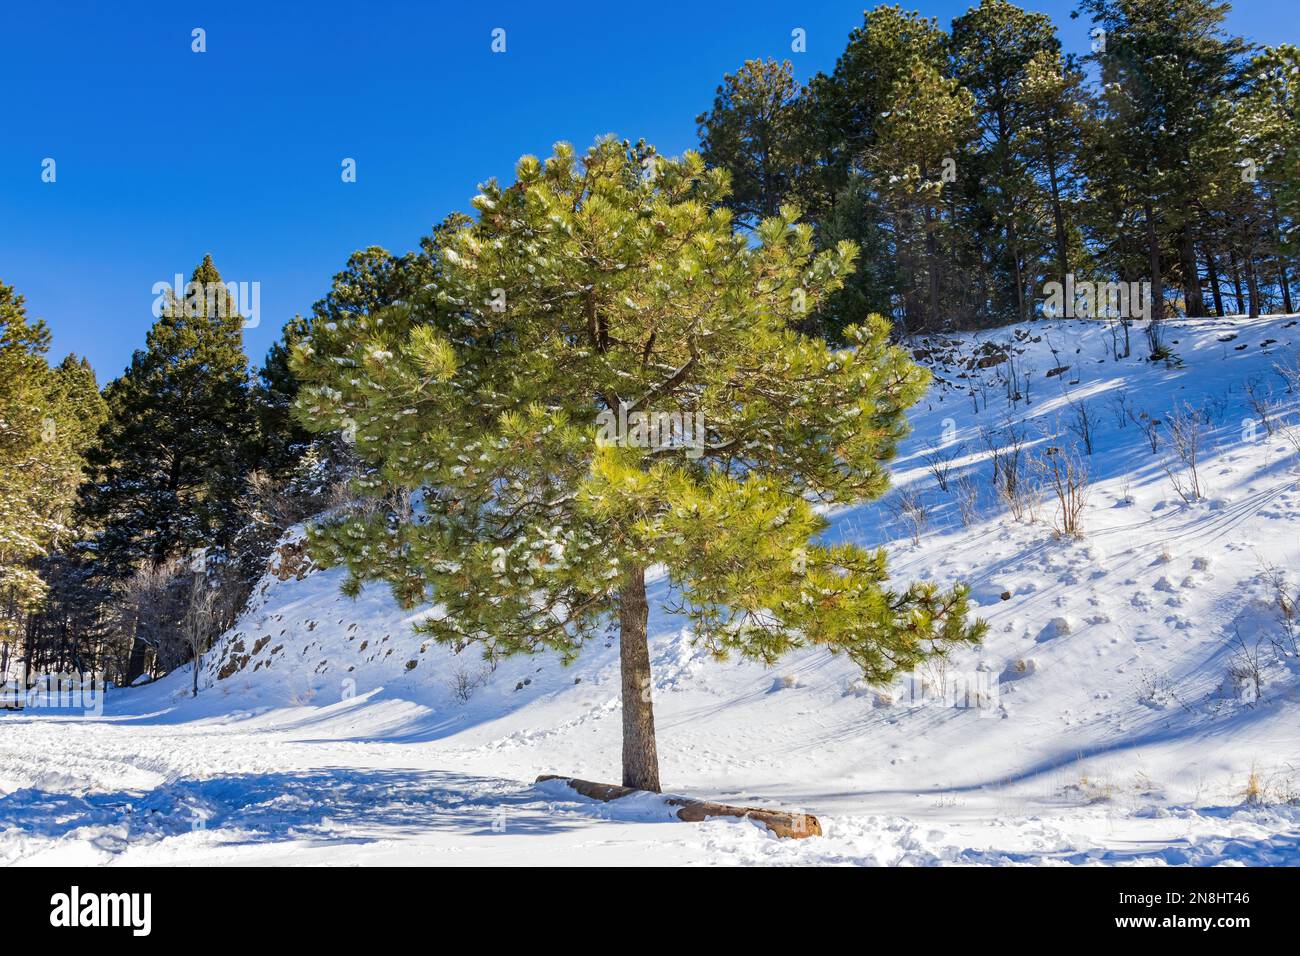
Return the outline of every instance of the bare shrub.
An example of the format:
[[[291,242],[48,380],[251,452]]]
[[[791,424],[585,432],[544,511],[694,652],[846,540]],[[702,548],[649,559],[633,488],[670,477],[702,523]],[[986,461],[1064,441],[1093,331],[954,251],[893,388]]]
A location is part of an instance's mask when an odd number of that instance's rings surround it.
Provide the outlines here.
[[[1096,426],[1096,414],[1087,401],[1076,403],[1070,401],[1071,416],[1067,423],[1067,428],[1079,438],[1087,455],[1092,455],[1094,448],[1094,437]]]
[[[1015,520],[1032,519],[1037,500],[1037,492],[1026,476],[1026,438],[1023,428],[1010,423],[1000,434],[987,429],[981,434],[989,451],[993,467],[993,485],[998,496],[1007,506]]]
[[[1174,461],[1166,464],[1165,469],[1176,492],[1184,502],[1190,503],[1201,500],[1203,493],[1199,475],[1199,459],[1204,436],[1205,421],[1201,413],[1185,403],[1182,408],[1177,409],[1167,416],[1166,429],[1174,455]]]
[[[1285,570],[1267,562],[1262,562],[1261,573],[1272,594],[1274,606],[1283,630],[1283,639],[1274,642],[1282,652],[1293,656],[1300,653],[1300,588],[1292,588]]]
[[[205,581],[202,574],[196,574],[195,579],[191,584],[181,623],[180,636],[190,656],[192,665],[192,696],[197,696],[199,672],[203,655],[216,631],[221,611],[218,592]]]
[[[978,507],[979,487],[975,480],[968,474],[962,474],[952,484],[959,517],[963,527],[970,527],[978,520]]]
[[[1044,483],[1054,496],[1057,503],[1057,513],[1054,529],[1058,537],[1082,538],[1081,516],[1089,494],[1089,478],[1086,466],[1075,450],[1052,446],[1047,448],[1035,462],[1038,473],[1042,475]]]
[[[1263,655],[1265,641],[1262,637],[1250,645],[1237,628],[1235,639],[1229,645],[1232,651],[1224,681],[1232,697],[1243,700],[1252,707],[1261,701],[1263,696],[1263,675],[1266,661]]]
[[[1293,448],[1298,453],[1300,453],[1300,426],[1297,425],[1283,419],[1279,419],[1276,424],[1278,431],[1281,435]]]
[[[455,697],[462,703],[467,703],[471,698],[474,692],[486,682],[487,674],[484,670],[473,670],[463,664],[457,664],[448,681],[448,685]]]
[[[1288,394],[1300,394],[1300,352],[1298,352],[1287,361],[1275,364],[1274,369],[1285,383]]]
[[[178,663],[184,663],[184,654],[177,655],[176,623],[182,612],[182,587],[185,563],[177,557],[160,562],[147,561],[136,568],[118,587],[120,598],[113,610],[113,629],[124,635],[127,644],[136,639],[153,653],[153,671],[168,671]]]
[[[1199,412],[1202,422],[1207,429],[1211,429],[1224,420],[1229,406],[1228,398],[1224,395],[1210,395],[1203,399]]]
[[[1275,364],[1274,369],[1284,381],[1287,393],[1291,395],[1300,395],[1300,351],[1287,362]],[[1297,453],[1300,453],[1300,425],[1293,423],[1279,414],[1275,421],[1275,427]]]
[[[1162,423],[1160,419],[1155,418],[1145,411],[1135,414],[1131,408],[1129,412],[1130,420],[1140,428],[1153,454],[1158,452],[1160,444],[1160,428]]]
[[[1295,769],[1290,765],[1286,765],[1285,770],[1279,770],[1267,773],[1261,772],[1256,764],[1252,764],[1245,787],[1241,792],[1242,799],[1248,804],[1257,806],[1284,805],[1294,806],[1300,802],[1300,789],[1295,782]]]
[[[891,509],[896,519],[902,523],[907,530],[912,544],[917,545],[928,524],[928,511],[920,495],[907,489],[901,489],[892,504]]]
[[[1131,418],[1131,410],[1127,392],[1121,389],[1111,398],[1111,408],[1117,429],[1125,428]]]
[[[1267,436],[1272,437],[1277,429],[1277,415],[1279,404],[1273,397],[1270,391],[1266,390],[1256,378],[1246,382],[1245,387],[1247,401]]]
[[[1014,346],[1008,349],[1008,360],[1005,364],[1006,370],[1006,395],[1009,408],[1014,408],[1022,399],[1027,405],[1031,404],[1030,397],[1030,384],[1034,369],[1024,367],[1017,362]]]
[[[935,478],[938,488],[945,493],[949,491],[950,477],[955,460],[964,454],[965,446],[960,444],[946,448],[931,443],[928,450],[923,456],[931,475]]]
[[[1173,681],[1166,676],[1145,668],[1139,675],[1138,688],[1138,702],[1163,710],[1171,704],[1176,704],[1189,714],[1195,711],[1181,698]]]

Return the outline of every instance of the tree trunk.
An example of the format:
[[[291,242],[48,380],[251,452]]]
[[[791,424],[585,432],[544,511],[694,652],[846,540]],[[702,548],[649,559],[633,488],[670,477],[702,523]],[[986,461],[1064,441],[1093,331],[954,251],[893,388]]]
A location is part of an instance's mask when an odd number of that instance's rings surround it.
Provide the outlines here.
[[[1049,149],[1047,157],[1054,223],[1056,255],[1059,274],[1058,281],[1064,285],[1069,268],[1068,255],[1068,245],[1065,228],[1057,170],[1057,163],[1054,150]]]
[[[144,673],[147,644],[136,634],[133,641],[124,684],[129,687]]]
[[[1151,312],[1147,332],[1149,342],[1153,355],[1161,352],[1160,325],[1164,320],[1163,279],[1159,240],[1155,222],[1153,204],[1148,201],[1144,207],[1148,261],[1151,277]]]
[[[193,670],[192,693],[192,697],[197,697],[198,687],[198,679],[201,662],[202,653],[196,653],[193,658]]]
[[[935,233],[934,213],[928,203],[924,209],[925,235],[925,245],[928,262],[928,298],[930,315],[929,320],[931,328],[939,329],[940,301],[940,287],[939,258]]]
[[[1290,289],[1290,282],[1287,270],[1285,265],[1278,265],[1279,277],[1279,282],[1281,289],[1283,301],[1283,310],[1285,314],[1291,314],[1295,311]]]
[[[1238,263],[1238,258],[1235,250],[1230,249],[1229,254],[1230,258],[1231,274],[1234,290],[1234,297],[1236,301],[1236,312],[1238,315],[1243,314],[1246,310],[1244,302],[1245,302]]]
[[[1220,279],[1216,259],[1210,246],[1206,244],[1203,249],[1207,264],[1207,277],[1211,288],[1216,317],[1224,317],[1225,311],[1221,288]]]
[[[623,733],[622,756],[624,786],[661,793],[651,694],[651,673],[647,640],[648,609],[643,567],[634,567],[628,573],[620,593],[620,644]]]
[[[1008,240],[1011,245],[1011,256],[1016,287],[1016,300],[1017,320],[1022,323],[1028,320],[1025,299],[1025,286],[1022,263],[1018,248],[1017,232],[1013,223],[1008,223]]]
[[[1261,300],[1259,284],[1253,249],[1245,258],[1246,275],[1249,304],[1249,318],[1259,318],[1261,311]]]
[[[1185,310],[1188,317],[1205,317],[1205,310],[1201,287],[1198,262],[1196,256],[1192,226],[1189,221],[1183,225],[1181,232],[1181,265],[1183,276]]]

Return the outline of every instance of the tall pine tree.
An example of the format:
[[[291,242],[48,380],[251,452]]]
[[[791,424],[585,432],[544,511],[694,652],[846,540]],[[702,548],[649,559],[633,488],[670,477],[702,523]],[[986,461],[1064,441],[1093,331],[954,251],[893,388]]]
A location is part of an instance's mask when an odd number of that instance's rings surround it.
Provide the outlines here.
[[[49,345],[49,333],[43,322],[28,320],[22,295],[0,282],[0,641],[11,644],[17,640],[21,616],[38,606],[46,590],[34,565],[56,531],[42,510],[40,472],[44,472],[49,454],[49,371],[44,357]]]
[[[97,529],[91,547],[102,572],[123,578],[144,562],[156,566],[198,548],[228,548],[238,525],[238,501],[255,431],[247,361],[242,346],[243,320],[209,255],[194,271],[182,300],[170,294],[147,338],[147,348],[136,351],[125,373],[105,389],[110,416],[89,456],[90,478],[82,490],[83,517]],[[129,682],[143,673],[147,645],[136,637],[126,678]]]
[[[777,214],[782,204],[795,200],[809,148],[799,90],[790,62],[749,60],[735,74],[725,75],[711,110],[698,117],[702,156],[709,165],[726,168],[732,175],[731,206],[740,222],[750,225]]]
[[[1183,288],[1183,309],[1188,316],[1205,315],[1197,251],[1197,231],[1218,165],[1198,160],[1223,129],[1222,103],[1238,90],[1243,42],[1222,32],[1228,5],[1217,0],[1083,0],[1081,7],[1093,17],[1102,32],[1093,58],[1101,68],[1101,111],[1091,171],[1115,202],[1114,213],[1099,220],[1111,227],[1101,234],[1102,241],[1125,247],[1140,246],[1145,257],[1145,276],[1152,284],[1152,321],[1148,329],[1153,356],[1164,355],[1158,327],[1165,314],[1165,280],[1173,277]]]
[[[76,490],[81,480],[86,448],[106,413],[88,362],[71,355],[53,369],[45,363],[50,337],[44,323],[27,319],[23,299],[10,287],[0,283],[0,640],[6,644],[0,655],[6,665],[23,628],[23,621],[42,606],[49,582],[42,570],[51,553],[72,541],[76,532],[72,519]]]

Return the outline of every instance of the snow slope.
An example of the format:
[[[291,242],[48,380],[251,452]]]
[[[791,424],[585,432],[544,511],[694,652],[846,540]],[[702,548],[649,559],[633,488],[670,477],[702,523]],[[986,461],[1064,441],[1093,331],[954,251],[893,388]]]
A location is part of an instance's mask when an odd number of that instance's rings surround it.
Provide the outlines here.
[[[889,545],[895,579],[967,580],[990,627],[986,643],[891,689],[863,688],[849,662],[819,651],[792,655],[777,667],[709,661],[669,613],[652,610],[651,649],[663,781],[669,790],[723,801],[804,809],[821,817],[824,838],[782,842],[748,821],[670,822],[657,801],[589,802],[554,784],[531,785],[540,772],[617,781],[621,735],[617,646],[599,642],[567,669],[551,658],[511,660],[491,672],[476,657],[422,644],[382,586],[368,587],[356,602],[339,595],[339,572],[309,571],[290,540],[233,631],[207,656],[196,701],[186,671],[144,688],[111,692],[103,716],[38,711],[0,716],[0,859],[7,862],[788,863],[1299,863],[1300,663],[1274,648],[1287,637],[1269,567],[1289,571],[1292,594],[1300,590],[1300,455],[1285,435],[1260,428],[1245,387],[1273,395],[1278,419],[1300,425],[1300,407],[1273,366],[1296,361],[1300,324],[1294,317],[1169,323],[1174,364],[1114,358],[1112,331],[1100,323],[1060,321],[913,342],[937,376],[894,466],[895,488],[882,502],[833,512],[828,536]],[[984,431],[1020,430],[1031,452],[1080,443],[1068,426],[1084,402],[1096,421],[1081,539],[1054,536],[1055,504],[1047,497],[1019,521],[994,494]],[[1140,423],[1189,404],[1210,418],[1199,469],[1204,499],[1186,504],[1168,476],[1169,440],[1153,454]],[[909,494],[924,505],[928,522],[915,544],[897,506]],[[954,464],[949,492],[940,490],[926,460],[937,446]],[[967,475],[977,513],[963,525],[956,476]],[[1028,402],[1007,399],[1010,371],[1029,382]],[[956,687],[981,688],[968,707],[943,698]],[[652,583],[652,607],[664,601],[666,584]],[[1118,396],[1134,413],[1119,423]]]

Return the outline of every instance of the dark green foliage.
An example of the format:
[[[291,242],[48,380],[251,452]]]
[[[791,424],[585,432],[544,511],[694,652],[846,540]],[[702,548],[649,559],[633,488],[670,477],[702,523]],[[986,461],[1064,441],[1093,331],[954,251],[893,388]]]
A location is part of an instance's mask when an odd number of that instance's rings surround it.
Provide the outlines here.
[[[1073,54],[1064,56],[1051,19],[1006,0],[982,0],[943,31],[936,21],[894,5],[868,9],[830,74],[817,74],[800,87],[787,67],[753,61],[725,79],[712,110],[699,118],[706,159],[733,172],[739,209],[748,218],[794,201],[815,224],[819,249],[849,238],[862,248],[864,263],[803,325],[837,341],[841,329],[876,311],[889,315],[902,333],[1023,321],[1039,316],[1046,283],[1066,280],[1150,282],[1155,323],[1148,328],[1153,354],[1163,355],[1159,321],[1171,312],[1192,316],[1293,308],[1300,160],[1296,154],[1294,49],[1280,46],[1247,61],[1247,44],[1223,31],[1226,4],[1215,0],[1084,0],[1080,7],[1095,22],[1092,83]],[[961,123],[963,93],[972,96],[971,124]]]
[[[237,501],[256,435],[247,362],[242,345],[242,320],[222,288],[211,303],[170,297],[147,337],[146,349],[136,351],[128,369],[104,390],[110,416],[89,454],[90,480],[83,488],[81,505],[85,520],[98,528],[92,547],[97,560],[112,574],[125,575],[141,561],[158,562],[193,549],[228,546],[237,527]],[[221,280],[209,256],[194,272],[191,280],[213,289]]]

